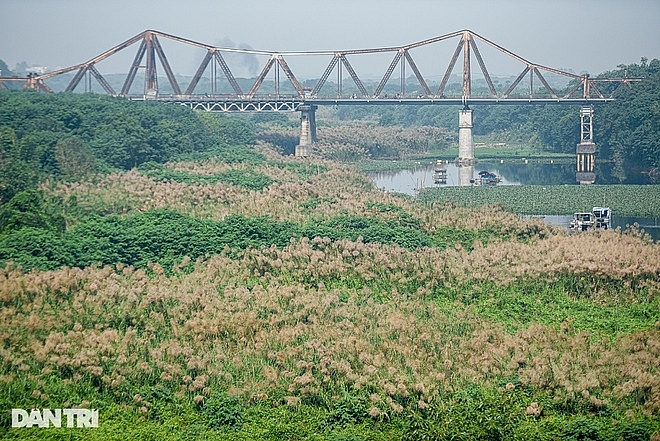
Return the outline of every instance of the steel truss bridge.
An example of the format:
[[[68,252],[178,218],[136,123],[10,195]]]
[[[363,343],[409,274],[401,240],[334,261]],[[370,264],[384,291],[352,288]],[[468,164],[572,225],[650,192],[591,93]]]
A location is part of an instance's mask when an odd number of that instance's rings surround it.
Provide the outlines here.
[[[0,88],[17,81],[22,87],[52,92],[47,80],[66,74],[71,78],[64,91],[91,91],[94,80],[107,95],[144,100],[155,100],[182,104],[194,109],[228,112],[261,111],[299,111],[302,106],[331,105],[424,105],[447,104],[453,105],[549,103],[584,104],[609,102],[618,87],[640,80],[636,78],[592,78],[588,75],[578,75],[532,62],[469,30],[463,30],[402,46],[351,50],[296,52],[280,52],[216,47],[154,30],[147,30],[85,62],[44,74],[31,74],[26,78],[0,78]],[[160,41],[168,40],[199,51],[201,60],[195,72],[184,85],[178,80]],[[485,45],[520,65],[521,72],[505,89],[492,79],[478,45]],[[430,50],[450,40],[458,41],[445,70],[428,71],[420,68],[414,58],[420,49]],[[101,72],[102,62],[133,46],[138,48],[124,77],[121,89],[116,90]],[[392,58],[378,81],[365,82],[351,64],[376,54]],[[302,58],[303,64],[312,57],[330,59],[323,71],[319,70],[312,82],[302,82],[290,66],[290,60]],[[265,60],[256,79],[237,78],[233,73],[241,69],[237,54]],[[563,78],[569,87],[561,92],[555,90],[546,78],[549,74]],[[473,91],[473,73],[478,74],[488,88]],[[448,87],[451,77],[460,73],[461,87]],[[441,78],[439,84],[432,88],[431,77]],[[399,69],[399,83],[392,75]],[[164,72],[165,78],[159,77],[159,67]],[[199,83],[205,83],[207,90],[203,90]],[[225,90],[217,89],[220,81]],[[475,60],[479,70],[472,68]],[[164,81],[167,86],[159,87]]]

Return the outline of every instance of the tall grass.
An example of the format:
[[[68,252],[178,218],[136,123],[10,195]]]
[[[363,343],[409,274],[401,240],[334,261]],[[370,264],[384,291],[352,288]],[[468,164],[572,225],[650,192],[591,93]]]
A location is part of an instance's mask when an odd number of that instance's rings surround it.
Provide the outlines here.
[[[295,237],[284,243],[222,248],[205,255],[170,260],[169,267],[150,261],[138,266],[119,263],[27,271],[8,263],[0,273],[0,392],[3,437],[29,438],[37,432],[9,428],[9,408],[93,407],[100,409],[100,430],[78,435],[59,429],[43,429],[45,435],[102,438],[135,437],[249,439],[455,439],[462,432],[476,439],[555,439],[588,430],[602,438],[660,431],[660,312],[660,248],[634,234],[606,231],[571,236],[536,221],[526,221],[500,208],[486,211],[444,202],[433,207],[381,193],[351,168],[322,163],[315,174],[295,167],[264,165],[258,171],[274,181],[259,191],[230,183],[152,179],[135,170],[85,182],[44,186],[44,190],[66,200],[71,232],[90,215],[132,216],[165,207],[205,221],[269,214],[271,221],[330,227],[333,219],[402,226],[426,232],[434,241],[457,234],[463,237],[444,246],[405,246],[357,237]],[[211,162],[169,164],[171,170],[210,177],[232,166]]]

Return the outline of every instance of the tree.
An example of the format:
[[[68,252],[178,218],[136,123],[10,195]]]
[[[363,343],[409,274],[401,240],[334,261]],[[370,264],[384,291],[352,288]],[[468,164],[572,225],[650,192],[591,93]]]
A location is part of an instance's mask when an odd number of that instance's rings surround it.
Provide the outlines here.
[[[67,179],[75,180],[83,178],[97,170],[97,161],[90,147],[82,140],[79,137],[74,136],[61,140],[56,144],[55,157],[61,176]]]
[[[229,117],[225,115],[219,115],[210,113],[199,113],[198,116],[205,126],[211,133],[216,135],[216,142],[227,145],[245,145],[254,143],[256,139],[254,128],[254,124],[242,118],[233,117]]]
[[[3,126],[0,129],[0,155],[8,155],[13,153],[16,149],[18,144],[18,140],[15,131],[11,127]]]
[[[40,175],[34,168],[24,161],[13,157],[0,159],[0,204],[4,203],[12,199],[15,194],[27,189],[36,187],[39,181]]]
[[[61,233],[65,230],[66,224],[64,217],[61,213],[59,207],[46,200],[43,192],[36,190],[26,190],[15,195],[10,202],[0,207],[0,231],[4,232],[8,230],[18,230],[24,227],[28,227],[49,230]]]
[[[38,181],[39,175],[28,163],[20,157],[19,143],[16,134],[12,128],[4,126],[0,128],[0,204],[10,200],[15,194],[26,189],[36,185]]]

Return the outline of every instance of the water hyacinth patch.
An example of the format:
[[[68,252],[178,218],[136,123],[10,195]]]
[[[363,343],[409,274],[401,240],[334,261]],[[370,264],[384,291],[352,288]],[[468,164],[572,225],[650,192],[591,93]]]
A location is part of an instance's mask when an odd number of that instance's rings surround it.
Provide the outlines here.
[[[420,201],[427,203],[451,201],[463,205],[473,207],[490,204],[501,204],[514,213],[533,215],[570,215],[576,212],[587,211],[594,206],[608,206],[618,215],[639,216],[660,216],[660,187],[656,185],[576,185],[548,186],[532,185],[528,186],[456,187],[430,188],[420,190]]]

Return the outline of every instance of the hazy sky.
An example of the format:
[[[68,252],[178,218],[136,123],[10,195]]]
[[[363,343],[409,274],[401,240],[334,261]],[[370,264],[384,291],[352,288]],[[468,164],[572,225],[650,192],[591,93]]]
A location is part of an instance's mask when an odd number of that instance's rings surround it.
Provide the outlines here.
[[[56,68],[82,63],[147,29],[154,29],[204,43],[219,46],[231,45],[276,51],[334,50],[402,45],[465,29],[469,29],[535,63],[579,73],[588,72],[592,74],[615,68],[618,64],[639,62],[641,57],[660,58],[660,0],[300,0],[0,0],[0,57],[12,68],[19,62]],[[439,77],[446,67],[458,40],[452,40],[435,48],[428,48],[412,54],[420,68],[430,76]],[[169,44],[163,46],[176,73],[192,74],[204,54]],[[522,70],[481,43],[480,50],[492,75],[517,74]],[[127,72],[138,45],[107,61],[105,69]],[[383,73],[393,55],[387,55],[384,60],[356,61],[358,73]],[[320,62],[321,67],[296,65],[299,61],[290,62],[295,73],[319,77],[328,61]]]

